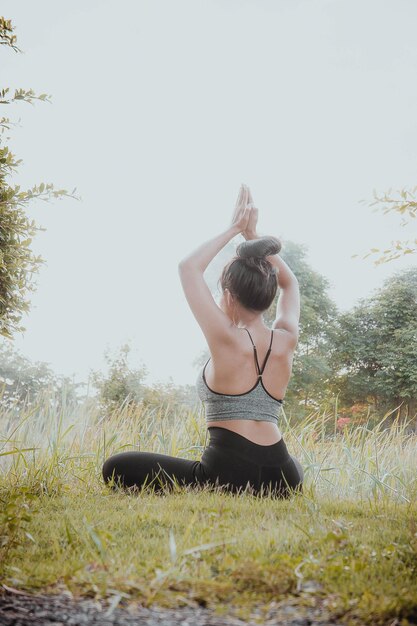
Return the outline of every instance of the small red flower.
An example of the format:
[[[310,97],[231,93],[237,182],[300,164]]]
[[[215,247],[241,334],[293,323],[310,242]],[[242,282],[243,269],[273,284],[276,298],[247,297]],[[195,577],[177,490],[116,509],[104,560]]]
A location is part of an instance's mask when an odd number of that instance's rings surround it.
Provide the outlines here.
[[[351,422],[351,418],[346,417],[342,417],[338,419],[336,423],[338,428],[341,429],[342,429],[346,426]]]

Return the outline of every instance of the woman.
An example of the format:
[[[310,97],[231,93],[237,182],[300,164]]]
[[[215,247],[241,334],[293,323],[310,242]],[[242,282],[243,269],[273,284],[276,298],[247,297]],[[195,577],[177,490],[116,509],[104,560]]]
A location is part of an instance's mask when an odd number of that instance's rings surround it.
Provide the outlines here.
[[[187,301],[207,340],[211,356],[197,377],[197,392],[205,406],[210,440],[200,462],[148,452],[124,452],[110,457],[103,465],[103,476],[106,482],[126,487],[153,485],[158,489],[174,484],[219,486],[234,493],[246,490],[254,494],[287,497],[302,490],[304,474],[299,461],[289,453],[277,424],[286,389],[291,375],[293,356],[298,340],[300,305],[298,281],[288,266],[278,255],[282,245],[276,237],[258,237],[256,230],[259,209],[254,207],[249,188],[242,184],[230,227],[199,247],[179,263],[179,274]],[[222,248],[240,232],[245,239],[236,249],[236,256],[225,265],[221,277],[222,294],[219,307],[216,303],[203,277],[205,269]],[[280,288],[276,317],[271,330],[265,326],[262,315],[271,305],[276,295],[278,284]]]

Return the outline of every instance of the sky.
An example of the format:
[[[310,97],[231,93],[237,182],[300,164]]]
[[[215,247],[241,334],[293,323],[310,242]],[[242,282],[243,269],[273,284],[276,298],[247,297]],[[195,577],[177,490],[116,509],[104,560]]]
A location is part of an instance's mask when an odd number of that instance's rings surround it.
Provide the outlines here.
[[[416,237],[410,226],[402,228],[399,216],[372,211],[373,194],[417,185],[417,40],[415,36],[417,5],[414,0],[125,0],[117,3],[105,1],[2,0],[2,14],[13,22],[21,55],[3,46],[0,52],[1,85],[50,94],[52,103],[17,103],[7,108],[7,115],[21,124],[10,132],[10,147],[23,162],[13,181],[24,189],[43,182],[80,193],[81,201],[68,198],[29,205],[27,214],[46,230],[37,233],[31,249],[46,261],[36,278],[36,291],[30,294],[31,309],[20,321],[27,330],[14,336],[15,349],[31,360],[46,362],[58,374],[86,382],[92,369],[106,371],[105,350],[116,356],[122,344],[129,343],[131,368],[148,367],[147,383],[194,384],[197,372],[194,361],[207,347],[203,333],[188,307],[178,275],[178,262],[205,241],[225,230],[230,223],[241,182],[248,184],[259,212],[259,232],[288,240],[307,246],[307,262],[330,281],[329,293],[341,311],[351,309],[360,298],[370,297],[392,273],[416,264],[415,254],[376,267],[372,258],[362,259],[371,247],[386,248],[392,240]]]

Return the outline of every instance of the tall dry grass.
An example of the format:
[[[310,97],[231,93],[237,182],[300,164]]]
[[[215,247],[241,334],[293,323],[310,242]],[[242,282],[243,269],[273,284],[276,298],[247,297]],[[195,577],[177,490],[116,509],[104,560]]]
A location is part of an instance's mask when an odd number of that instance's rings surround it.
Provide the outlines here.
[[[96,490],[102,487],[101,468],[104,461],[109,455],[126,450],[142,450],[199,460],[208,442],[208,437],[202,404],[197,404],[192,408],[175,408],[168,404],[155,408],[144,408],[125,404],[110,414],[104,414],[94,398],[87,398],[81,406],[73,405],[47,391],[32,405],[26,405],[18,411],[17,406],[0,409],[0,482],[9,487],[22,485],[46,493],[80,486],[84,489]],[[313,499],[322,495],[337,499],[364,499],[382,494],[392,499],[408,503],[416,494],[416,469],[417,435],[409,432],[409,421],[401,421],[399,412],[387,427],[389,414],[385,415],[376,426],[370,428],[368,424],[348,426],[340,432],[337,421],[338,417],[336,408],[332,413],[317,411],[298,421],[282,412],[281,429],[289,451],[299,459],[305,471],[304,496]]]

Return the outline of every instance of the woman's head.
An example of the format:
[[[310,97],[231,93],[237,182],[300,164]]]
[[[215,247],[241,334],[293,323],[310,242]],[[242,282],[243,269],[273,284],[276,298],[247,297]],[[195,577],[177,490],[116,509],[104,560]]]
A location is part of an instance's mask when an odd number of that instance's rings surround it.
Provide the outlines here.
[[[224,267],[219,281],[223,292],[223,298],[228,291],[227,302],[227,307],[232,299],[249,311],[260,312],[267,310],[275,298],[277,290],[277,270],[265,257],[276,254],[281,250],[281,243],[276,237],[265,236],[257,239],[245,241],[238,245],[235,256]]]

